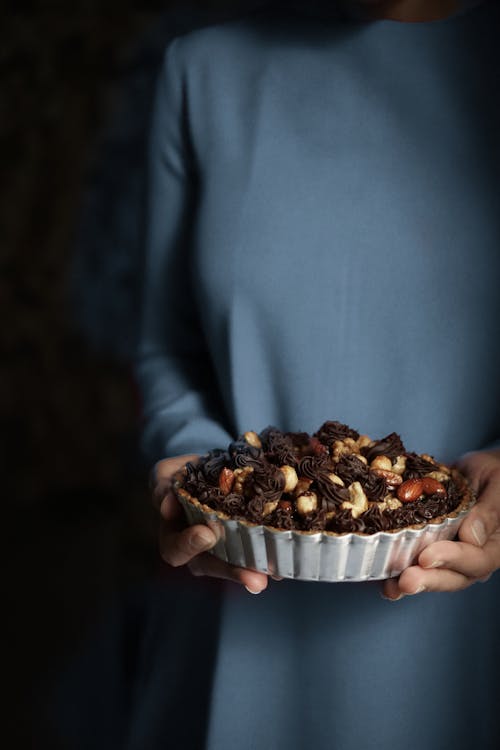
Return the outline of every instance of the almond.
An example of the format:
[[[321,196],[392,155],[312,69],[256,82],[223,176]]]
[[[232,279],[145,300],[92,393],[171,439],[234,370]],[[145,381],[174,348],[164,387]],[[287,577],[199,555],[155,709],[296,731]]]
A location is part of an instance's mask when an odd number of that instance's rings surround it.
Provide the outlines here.
[[[398,499],[402,502],[415,502],[424,492],[422,480],[415,478],[404,481],[398,488],[397,493]]]
[[[218,482],[219,486],[224,495],[228,495],[231,491],[233,486],[235,477],[233,471],[227,468],[223,468],[220,473]]]

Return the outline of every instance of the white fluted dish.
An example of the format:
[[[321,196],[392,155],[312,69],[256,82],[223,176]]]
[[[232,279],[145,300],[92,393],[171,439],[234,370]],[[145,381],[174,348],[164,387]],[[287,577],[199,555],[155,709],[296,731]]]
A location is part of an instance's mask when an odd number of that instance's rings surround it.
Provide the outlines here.
[[[234,565],[285,578],[306,581],[337,582],[356,582],[381,580],[397,576],[414,562],[423,549],[436,541],[454,539],[462,522],[472,507],[473,501],[461,506],[445,518],[395,531],[383,531],[372,534],[320,532],[308,532],[293,530],[283,530],[230,518],[209,508],[180,490],[177,495],[184,509],[189,524],[217,525],[222,532],[222,537],[211,552],[220,559]]]

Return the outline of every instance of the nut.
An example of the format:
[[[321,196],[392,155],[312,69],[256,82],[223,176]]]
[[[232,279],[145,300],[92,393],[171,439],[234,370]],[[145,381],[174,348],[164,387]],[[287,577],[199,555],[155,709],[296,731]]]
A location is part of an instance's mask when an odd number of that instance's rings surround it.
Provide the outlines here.
[[[251,446],[259,449],[263,447],[260,439],[258,435],[254,431],[244,432],[244,440]]]
[[[352,453],[351,449],[341,440],[335,440],[332,446],[332,457],[334,462],[338,462],[342,457],[344,455],[348,455]]]
[[[406,468],[406,457],[404,456],[398,456],[395,462],[392,467],[392,471],[402,476]]]
[[[350,501],[344,501],[341,507],[345,509],[351,509],[352,517],[356,518],[368,509],[368,502],[367,497],[360,483],[358,482],[353,482],[348,488],[350,499]]]
[[[387,482],[387,486],[393,488],[397,486],[402,484],[403,481],[401,476],[393,471],[389,471],[384,469],[372,469],[373,473],[384,478]]]
[[[345,485],[345,484],[341,478],[335,474],[334,473],[330,473],[329,475],[328,473],[328,478],[332,483],[342,487],[346,486]]]
[[[368,461],[366,457],[361,454],[356,454],[356,458],[360,461],[366,465],[368,465]]]
[[[368,435],[360,435],[357,441],[359,448],[367,447],[371,447],[375,444],[374,443],[370,438]]]
[[[383,503],[373,503],[379,506],[380,510],[384,510],[388,509],[391,510],[395,510],[403,506],[401,502],[396,496],[389,494],[385,496]]]
[[[235,473],[231,470],[227,468],[223,468],[220,472],[218,482],[220,490],[222,491],[224,495],[228,495],[231,491],[233,487],[235,480]]]
[[[344,445],[349,449],[351,453],[355,453],[355,454],[359,453],[359,446],[357,441],[352,438],[348,437],[343,440]]]
[[[296,487],[299,480],[296,472],[294,468],[288,465],[283,465],[285,466],[280,467],[280,471],[284,474],[285,480],[284,492],[289,493],[293,492]]]
[[[451,473],[451,471],[450,467],[440,463],[438,463],[437,466],[440,472],[444,473],[447,477],[449,477]]]
[[[274,512],[278,505],[278,501],[270,501],[266,503],[265,504],[263,510],[263,516],[267,516]]]
[[[248,477],[253,471],[253,467],[243,467],[245,468],[236,469],[234,472],[234,480],[233,491],[238,494],[243,494],[244,485]]]
[[[435,494],[441,496],[446,496],[447,492],[445,488],[442,483],[434,478],[430,477],[425,477],[420,481],[422,481],[423,491],[425,495],[431,495]]]
[[[415,478],[407,480],[398,487],[397,494],[398,499],[402,502],[415,502],[423,493],[423,481],[419,479]]]
[[[449,479],[449,475],[441,471],[434,471],[427,474],[425,478],[431,478],[438,481],[439,482],[443,482],[448,480]]]
[[[392,461],[388,456],[384,455],[379,455],[374,458],[370,464],[370,468],[375,469],[380,469],[388,471],[393,471],[392,465]]]
[[[309,479],[305,478],[299,478],[294,493],[296,497],[297,497],[309,491],[309,489],[313,481]]]
[[[296,503],[297,510],[300,515],[306,515],[316,510],[318,506],[317,497],[316,493],[309,491],[302,494],[297,498]]]

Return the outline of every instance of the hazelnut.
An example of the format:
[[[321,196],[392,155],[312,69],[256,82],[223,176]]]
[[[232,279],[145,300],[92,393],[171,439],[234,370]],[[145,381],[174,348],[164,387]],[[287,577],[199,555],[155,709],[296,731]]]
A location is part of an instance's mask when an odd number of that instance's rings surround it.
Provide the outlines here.
[[[332,458],[334,462],[338,462],[343,455],[347,455],[352,452],[349,447],[345,445],[343,441],[335,440],[332,446]]]
[[[318,505],[316,492],[309,491],[304,493],[297,497],[296,504],[297,510],[300,515],[306,515],[316,510]]]
[[[309,491],[309,489],[312,483],[312,480],[305,478],[299,478],[294,493],[296,497],[297,497]]]
[[[384,455],[377,455],[372,461],[370,465],[371,469],[380,469],[390,471],[392,470],[392,461],[388,456]]]
[[[406,469],[406,457],[404,456],[398,456],[395,462],[392,466],[392,471],[397,474],[402,475]]]
[[[329,475],[328,473],[328,478],[332,483],[342,487],[346,486],[345,485],[345,484],[341,478],[335,474],[334,473],[330,473]]]
[[[345,509],[351,509],[352,517],[356,518],[368,509],[368,502],[367,497],[360,483],[358,482],[353,482],[348,488],[350,499],[350,501],[344,501],[341,507]]]
[[[359,446],[356,440],[352,439],[354,438],[346,437],[343,442],[346,447],[353,453],[359,453]]]
[[[244,432],[244,440],[251,446],[259,449],[263,447],[260,439],[258,435],[254,431]]]
[[[283,465],[285,466],[280,467],[280,471],[284,474],[285,480],[284,492],[289,493],[293,492],[296,487],[299,480],[296,472],[294,468],[288,465]]]
[[[278,501],[270,501],[264,504],[263,513],[264,517],[269,515],[274,512],[278,505]]]
[[[368,435],[360,435],[357,441],[359,448],[367,447],[371,447],[375,444],[373,442]]]

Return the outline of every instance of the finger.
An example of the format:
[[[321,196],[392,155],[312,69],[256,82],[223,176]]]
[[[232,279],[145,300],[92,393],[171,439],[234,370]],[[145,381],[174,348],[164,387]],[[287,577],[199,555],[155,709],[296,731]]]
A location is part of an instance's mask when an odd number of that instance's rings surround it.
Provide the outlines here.
[[[420,567],[426,569],[448,569],[462,574],[470,578],[481,578],[491,573],[500,563],[500,540],[496,540],[493,535],[483,548],[468,543],[457,541],[442,541],[431,545],[420,554],[418,561]]]
[[[160,534],[160,549],[161,555],[165,562],[174,567],[178,567],[187,564],[197,555],[212,548],[217,542],[217,538],[213,531],[206,526],[202,525],[196,525],[185,529],[179,532],[173,531],[165,525],[163,525]]]
[[[161,501],[160,512],[163,519],[168,522],[174,522],[184,518],[184,513],[181,505],[174,494],[171,490],[167,490],[166,493]]]
[[[267,587],[268,581],[267,575],[246,569],[230,565],[212,555],[206,554],[198,556],[189,563],[188,567],[192,574],[196,576],[208,576],[223,579],[244,585],[250,593],[255,594],[261,593]]]
[[[385,582],[383,588],[383,597],[392,601],[397,601],[406,596],[420,594],[426,592],[449,592],[462,590],[473,584],[476,579],[468,577],[454,571],[446,570],[424,570],[418,566],[412,566],[404,571],[398,578],[390,579]]]
[[[498,531],[500,524],[500,498],[495,491],[488,486],[481,496],[480,500],[473,508],[458,530],[458,538],[465,542],[473,544],[477,547],[483,547],[491,535]]]
[[[398,584],[401,593],[408,595],[413,595],[426,592],[449,592],[462,590],[474,583],[475,579],[464,575],[458,572],[446,569],[442,570],[438,569],[425,570],[417,566],[413,566],[405,570],[400,576]]]
[[[500,491],[498,483],[490,482],[484,488],[481,494],[478,502],[473,508],[460,527],[458,534],[460,540],[481,547],[487,542],[488,538],[500,528]]]

